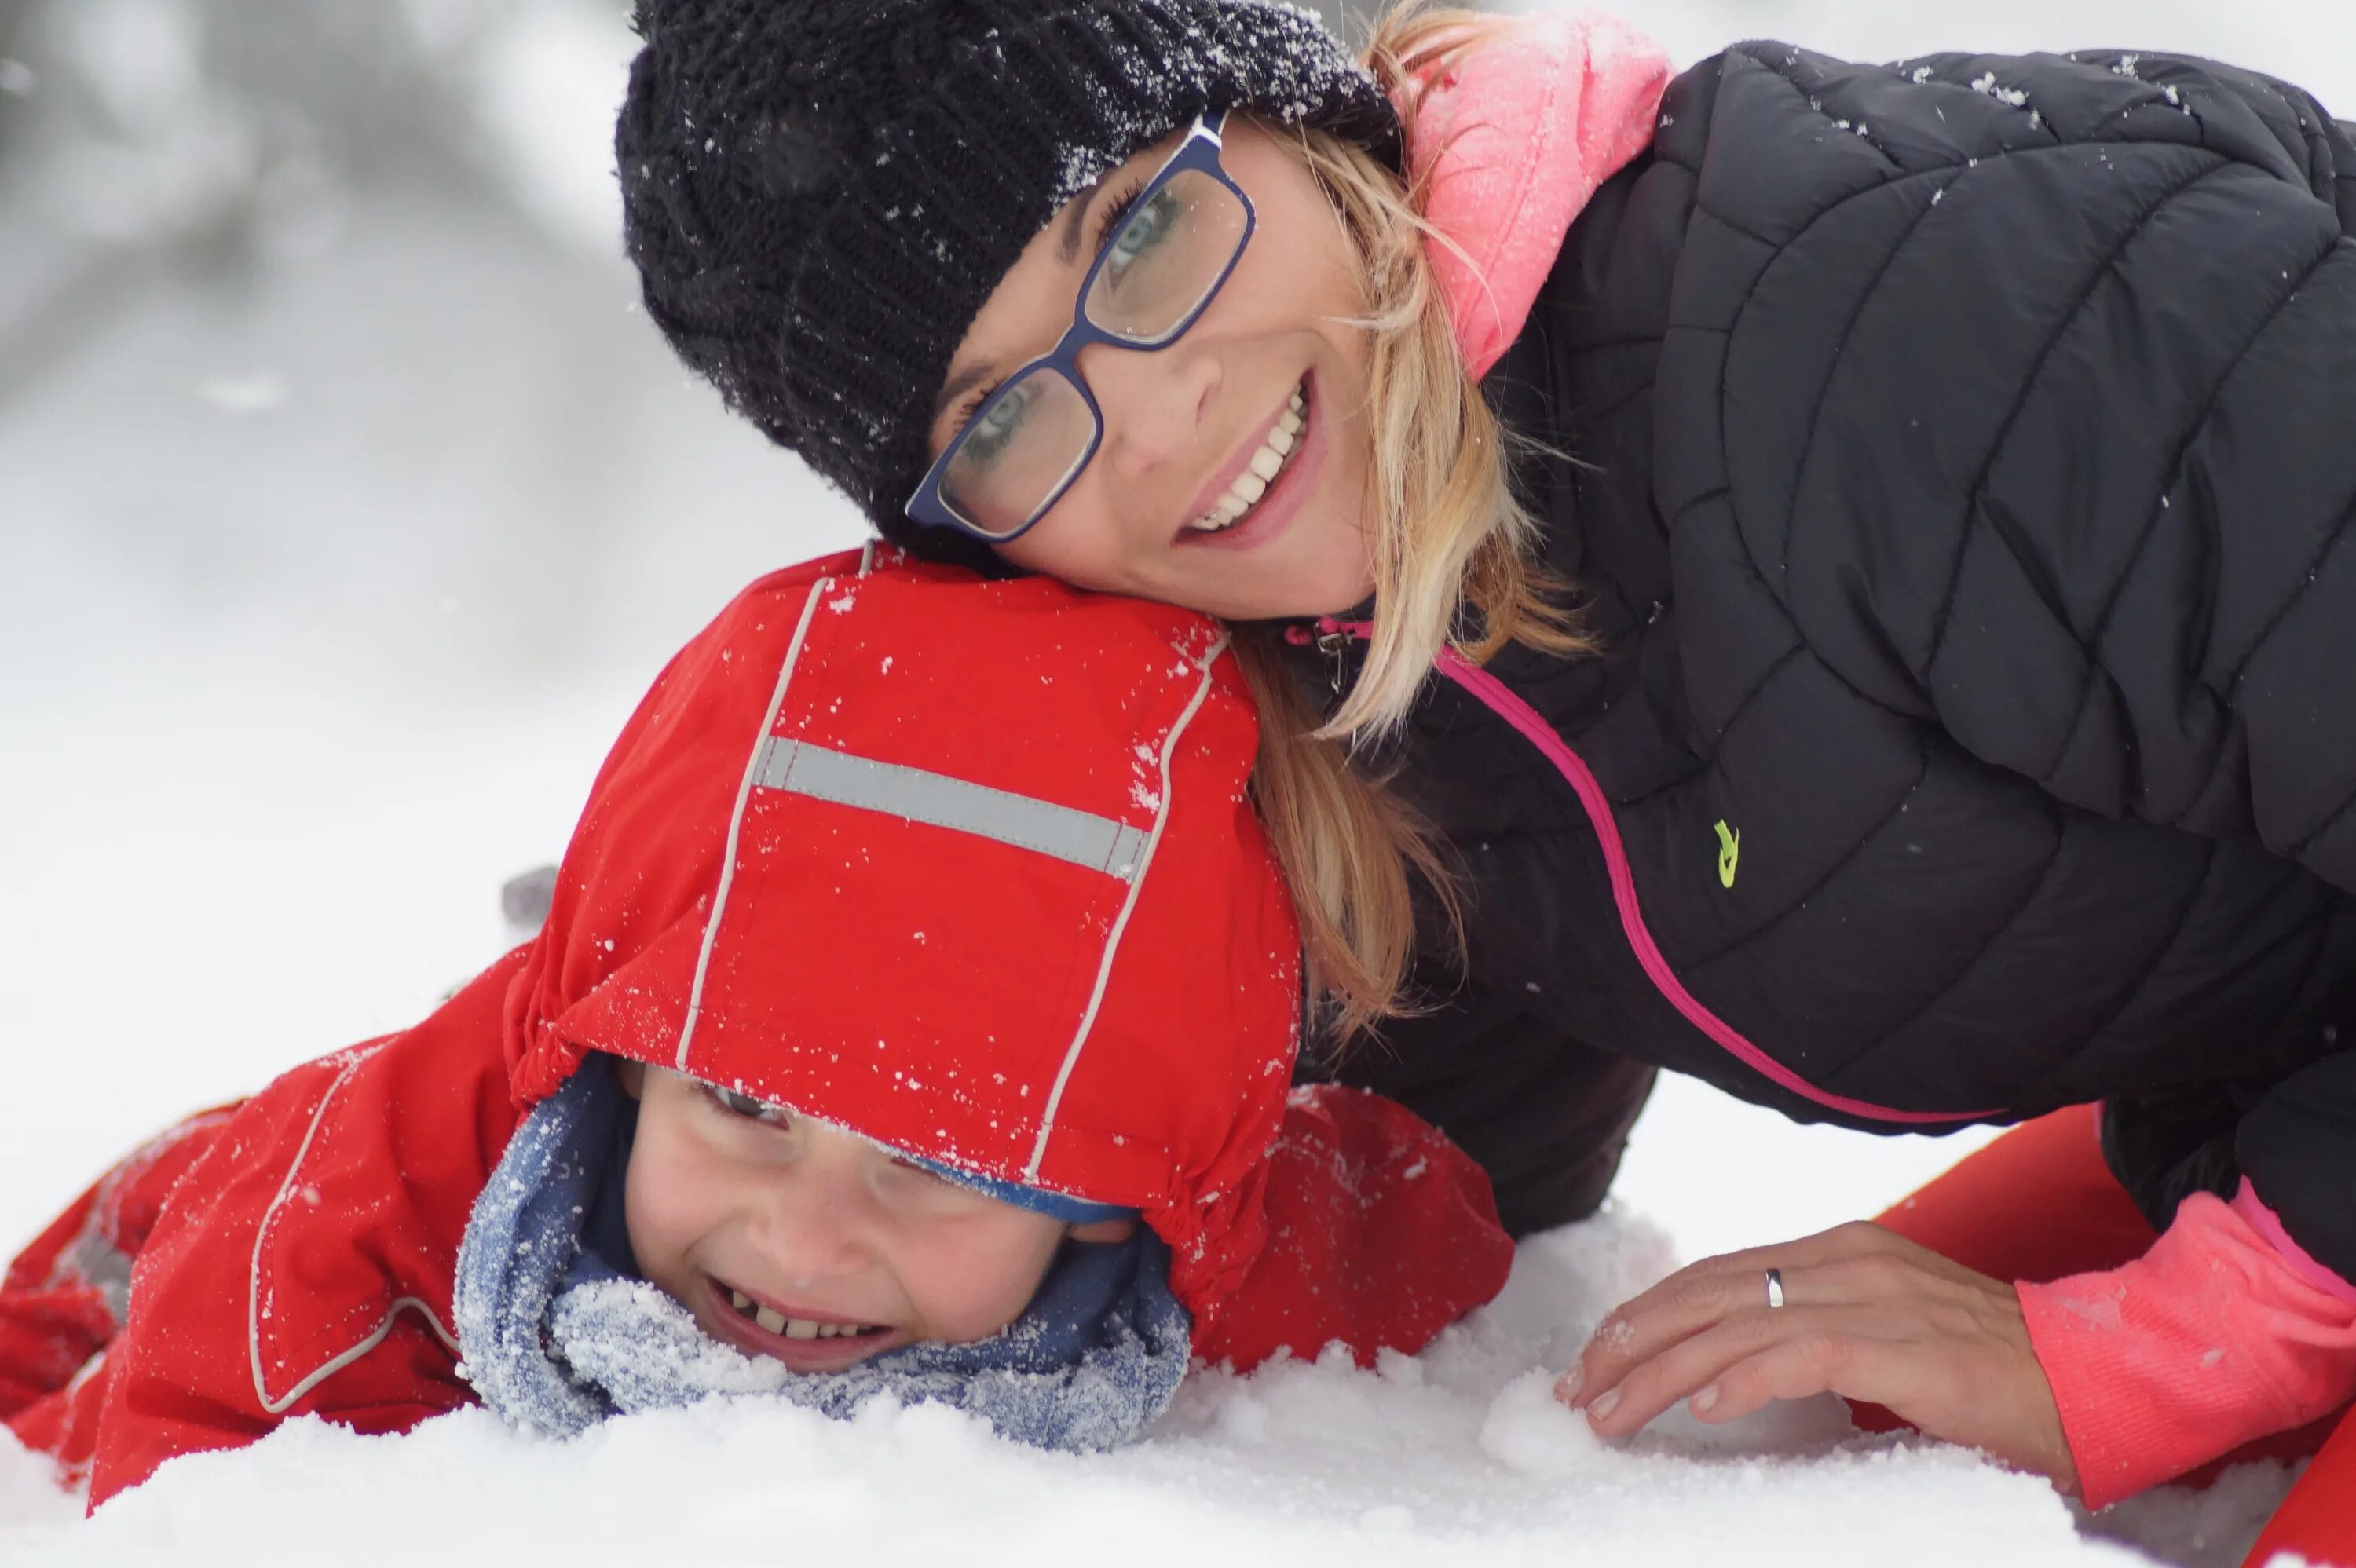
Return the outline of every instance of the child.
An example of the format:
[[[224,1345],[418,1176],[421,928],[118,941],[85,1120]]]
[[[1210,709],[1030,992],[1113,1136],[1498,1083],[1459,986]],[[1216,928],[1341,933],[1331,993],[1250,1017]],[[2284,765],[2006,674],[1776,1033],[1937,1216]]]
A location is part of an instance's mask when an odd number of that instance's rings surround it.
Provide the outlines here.
[[[178,1453],[238,1445],[301,1413],[384,1433],[479,1399],[524,1426],[563,1435],[609,1413],[759,1391],[839,1413],[882,1392],[970,1409],[1017,1440],[1081,1450],[1125,1441],[1165,1404],[1191,1357],[1246,1369],[1285,1349],[1414,1349],[1501,1286],[1510,1254],[1481,1172],[1424,1123],[1366,1093],[1290,1087],[1301,995],[1295,921],[1247,795],[1257,725],[1217,625],[1189,612],[854,555],[779,572],[747,590],[666,668],[605,763],[564,859],[546,927],[412,1029],[299,1067],[241,1104],[195,1118],[112,1171],[16,1261],[0,1292],[0,1411],[19,1438],[88,1477],[94,1507]]]
[[[1394,15],[1358,64],[1301,11],[1256,0],[648,0],[618,147],[630,242],[652,318],[734,403],[916,549],[1180,603],[1233,621],[1290,776],[1265,768],[1267,812],[1344,1029],[1382,1018],[1403,994],[1449,999],[1345,1070],[1431,1115],[1493,1172],[1509,1225],[1557,1223],[1585,1201],[1599,1052],[1688,1072],[1803,1119],[1926,1132],[2102,1100],[2109,1159],[2161,1240],[2115,1269],[2018,1288],[1864,1229],[1746,1255],[1634,1305],[1566,1393],[1616,1438],[1682,1398],[1714,1421],[1773,1396],[1889,1382],[1903,1414],[2105,1502],[2345,1403],[2356,1380],[2356,559],[2341,547],[2356,491],[2356,134],[2292,86],[2196,59],[2114,52],[1852,65],[1779,44],[1741,44],[1673,80],[1660,51],[1609,18]],[[1406,866],[1429,859],[1394,800],[1417,805],[1463,871],[1464,941],[1407,943]],[[1288,678],[1332,702],[1302,720]]]

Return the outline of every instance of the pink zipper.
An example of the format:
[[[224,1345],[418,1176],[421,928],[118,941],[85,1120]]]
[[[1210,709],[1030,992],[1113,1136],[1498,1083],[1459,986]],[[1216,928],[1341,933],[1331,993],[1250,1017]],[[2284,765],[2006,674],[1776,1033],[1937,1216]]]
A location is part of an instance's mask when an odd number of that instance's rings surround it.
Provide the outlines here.
[[[1572,787],[1595,830],[1605,859],[1623,932],[1644,972],[1665,999],[1703,1033],[1760,1075],[1815,1103],[1856,1117],[1903,1125],[1944,1125],[1985,1119],[2002,1112],[1926,1113],[1897,1110],[1824,1092],[1777,1061],[1700,1003],[1686,988],[1658,948],[1643,919],[1630,862],[1608,800],[1590,769],[1552,727],[1498,678],[1471,663],[1451,648],[1442,648],[1434,667],[1503,719],[1551,762]],[[1371,623],[1318,619],[1319,635],[1343,635],[1363,640],[1371,637]],[[1300,645],[1311,641],[1308,632],[1295,626],[1287,635]]]

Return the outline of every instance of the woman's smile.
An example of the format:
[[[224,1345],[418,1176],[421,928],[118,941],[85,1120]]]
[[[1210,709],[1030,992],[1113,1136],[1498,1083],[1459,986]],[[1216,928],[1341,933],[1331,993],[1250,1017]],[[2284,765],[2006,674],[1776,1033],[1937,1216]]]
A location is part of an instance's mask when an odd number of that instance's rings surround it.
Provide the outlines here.
[[[1215,496],[1207,505],[1198,496],[1194,517],[1176,533],[1176,545],[1249,550],[1276,537],[1313,495],[1321,475],[1323,448],[1313,413],[1313,377],[1304,376],[1250,444],[1226,462],[1205,488]]]

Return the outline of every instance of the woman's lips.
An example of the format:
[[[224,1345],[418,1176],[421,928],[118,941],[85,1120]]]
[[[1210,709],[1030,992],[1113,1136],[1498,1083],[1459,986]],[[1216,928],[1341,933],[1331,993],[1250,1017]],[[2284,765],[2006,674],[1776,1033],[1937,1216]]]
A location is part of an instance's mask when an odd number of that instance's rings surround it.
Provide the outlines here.
[[[1182,547],[1251,549],[1279,535],[1313,494],[1327,448],[1316,381],[1312,372],[1301,379],[1305,405],[1304,422],[1297,448],[1258,503],[1241,519],[1223,529],[1207,532],[1183,526],[1175,543]]]
[[[836,1323],[851,1323],[859,1320],[805,1309],[789,1312],[781,1305],[707,1276],[703,1283],[705,1325],[720,1338],[749,1354],[775,1359],[797,1372],[838,1371],[908,1340],[904,1331],[894,1328],[851,1338],[794,1339],[766,1329],[732,1306],[731,1290],[747,1295],[782,1317]]]

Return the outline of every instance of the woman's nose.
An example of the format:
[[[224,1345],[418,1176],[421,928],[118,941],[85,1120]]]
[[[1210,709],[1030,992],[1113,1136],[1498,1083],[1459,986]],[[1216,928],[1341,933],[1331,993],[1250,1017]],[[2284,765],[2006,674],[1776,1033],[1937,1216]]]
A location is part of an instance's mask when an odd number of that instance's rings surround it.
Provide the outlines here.
[[[1215,352],[1192,347],[1183,339],[1159,351],[1130,350],[1102,344],[1089,346],[1080,356],[1080,369],[1103,414],[1104,438],[1098,458],[1132,478],[1195,449],[1205,413],[1220,381],[1221,367]]]

